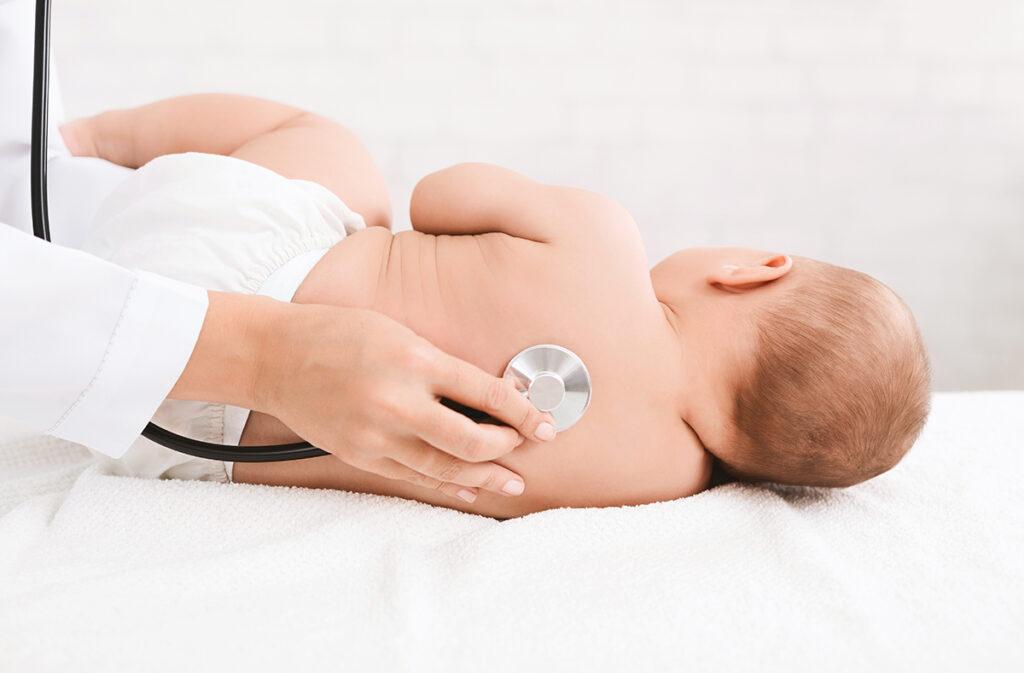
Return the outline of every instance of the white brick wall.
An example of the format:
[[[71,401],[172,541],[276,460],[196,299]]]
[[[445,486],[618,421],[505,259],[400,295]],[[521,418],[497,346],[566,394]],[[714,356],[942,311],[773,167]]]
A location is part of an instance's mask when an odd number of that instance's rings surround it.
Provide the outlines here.
[[[654,262],[680,247],[698,244],[744,244],[814,256],[866,270],[895,287],[915,309],[931,347],[938,388],[1024,388],[1024,8],[1020,1],[852,0],[558,0],[373,0],[219,1],[57,0],[54,7],[55,43],[69,111],[80,114],[184,92],[224,89],[273,97],[316,109],[348,123],[365,137],[392,186],[400,226],[404,227],[407,198],[417,177],[450,162],[472,159],[505,164],[546,180],[577,184],[616,196],[636,215]]]

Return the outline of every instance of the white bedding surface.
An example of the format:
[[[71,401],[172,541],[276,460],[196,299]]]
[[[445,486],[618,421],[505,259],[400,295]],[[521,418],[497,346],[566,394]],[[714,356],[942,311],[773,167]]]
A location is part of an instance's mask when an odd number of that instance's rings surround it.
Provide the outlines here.
[[[932,419],[918,444],[900,467],[867,484],[841,491],[725,486],[685,500],[631,508],[551,511],[504,523],[397,499],[340,492],[133,479],[99,474],[78,448],[43,439],[0,446],[0,670],[467,671],[605,670],[858,671],[1023,670],[1024,662],[1024,392],[937,394]]]

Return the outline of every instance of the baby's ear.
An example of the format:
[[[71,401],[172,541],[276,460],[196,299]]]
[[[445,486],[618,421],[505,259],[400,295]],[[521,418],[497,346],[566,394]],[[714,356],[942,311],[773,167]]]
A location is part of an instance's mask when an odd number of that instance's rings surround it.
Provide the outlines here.
[[[759,287],[785,276],[792,269],[792,260],[788,255],[780,254],[773,254],[742,264],[726,264],[712,271],[707,277],[707,283],[721,287],[727,291],[740,292]]]

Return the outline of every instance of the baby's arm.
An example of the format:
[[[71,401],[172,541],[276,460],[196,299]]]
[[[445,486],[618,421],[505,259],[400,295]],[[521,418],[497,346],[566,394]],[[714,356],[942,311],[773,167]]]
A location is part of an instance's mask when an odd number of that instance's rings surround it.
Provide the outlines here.
[[[415,230],[430,234],[476,234],[498,232],[533,241],[547,243],[578,239],[593,239],[598,230],[612,231],[622,228],[624,224],[636,230],[631,217],[622,207],[610,198],[581,189],[543,184],[510,170],[487,164],[465,163],[441,170],[423,178],[415,188],[410,205],[410,219]]]
[[[61,130],[74,156],[97,156],[120,165],[137,168],[159,156],[190,151],[233,156],[268,168],[286,177],[314,181],[333,191],[354,210],[362,214],[368,225],[390,226],[390,204],[385,183],[367,150],[352,132],[329,119],[275,102],[244,96],[217,94],[202,94],[172,98],[131,109],[113,110],[68,123]]]

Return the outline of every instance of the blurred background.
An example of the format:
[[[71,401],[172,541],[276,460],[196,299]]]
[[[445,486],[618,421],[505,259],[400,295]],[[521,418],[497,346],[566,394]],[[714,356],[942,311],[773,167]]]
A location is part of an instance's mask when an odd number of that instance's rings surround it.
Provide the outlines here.
[[[472,160],[503,164],[542,180],[581,186],[615,197],[631,211],[643,232],[652,265],[681,246],[743,245],[815,257],[871,273],[894,288],[915,310],[930,348],[937,389],[1024,388],[1024,3],[1014,0],[947,2],[931,0],[502,0],[295,0],[285,3],[262,0],[54,0],[52,38],[67,110],[72,117],[189,92],[222,91],[266,96],[313,110],[346,123],[365,139],[391,186],[397,229],[408,228],[407,200],[418,177],[450,163]]]

